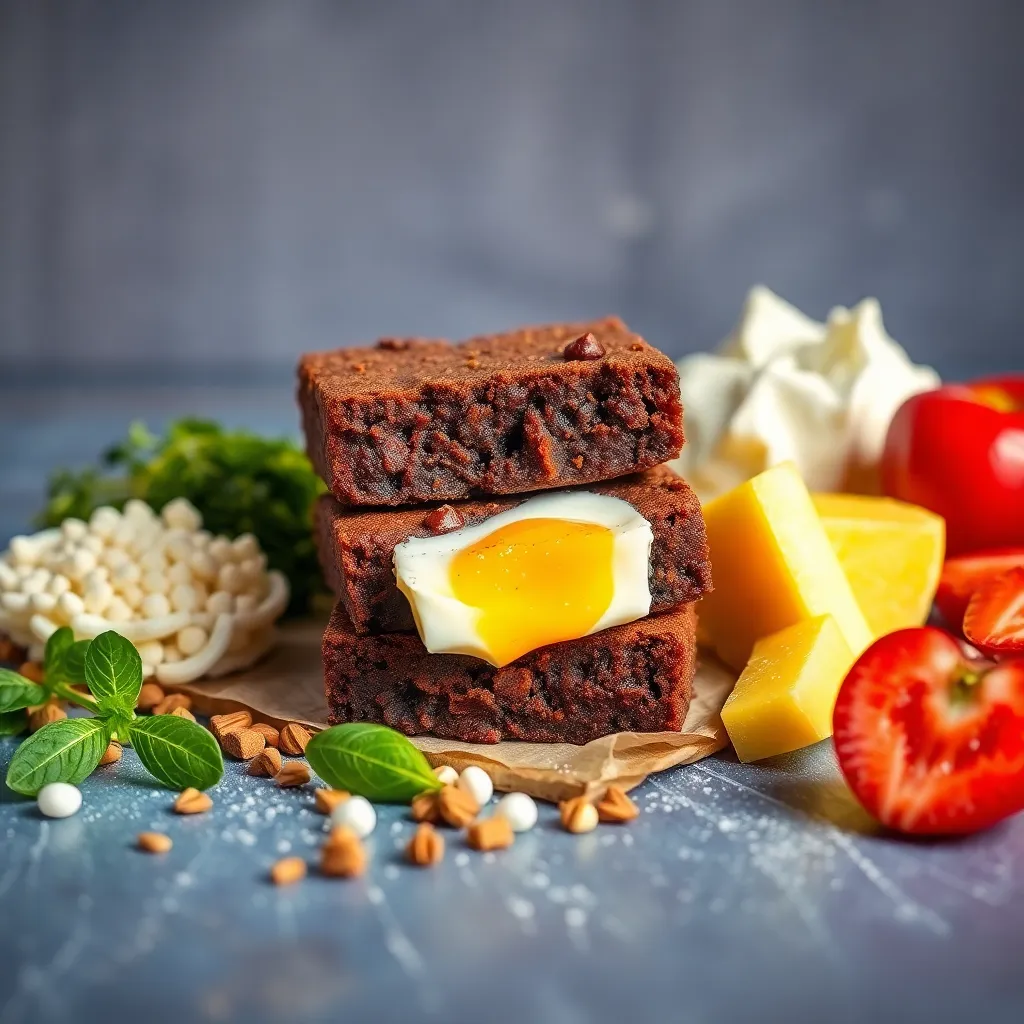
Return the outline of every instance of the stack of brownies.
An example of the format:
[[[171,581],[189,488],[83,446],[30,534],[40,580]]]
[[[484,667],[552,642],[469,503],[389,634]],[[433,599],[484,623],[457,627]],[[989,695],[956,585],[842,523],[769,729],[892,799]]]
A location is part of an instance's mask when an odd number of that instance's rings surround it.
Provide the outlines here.
[[[677,456],[683,442],[682,411],[675,365],[616,319],[524,329],[462,342],[385,339],[370,347],[304,355],[299,364],[299,397],[309,456],[330,490],[315,510],[320,562],[338,601],[323,640],[325,687],[332,722],[373,721],[404,731],[486,744],[508,739],[579,744],[612,732],[679,730],[687,713],[695,667],[696,601],[712,587],[704,525],[694,492],[662,463]],[[540,635],[561,637],[504,662],[456,642],[457,653],[430,653],[428,615],[442,608],[442,626],[488,621],[487,630],[525,649],[523,622],[528,611],[535,630],[537,607],[524,607],[520,622],[507,570],[527,575],[549,559],[559,573],[546,581],[523,578],[524,592],[544,597]],[[443,595],[417,607],[416,580],[396,578],[396,552],[419,545],[438,553],[431,563]],[[608,515],[641,524],[648,542],[629,549],[647,564],[604,569],[612,543]],[[494,583],[495,614],[487,582],[460,591],[445,573],[497,565],[504,575]],[[559,533],[563,503],[566,523],[589,503],[603,512],[565,542]],[[629,618],[607,628],[592,628],[613,604]],[[591,550],[596,555],[579,558],[579,574],[564,565],[565,552]],[[534,516],[526,533],[505,525],[518,516]],[[479,609],[456,596],[483,591]],[[500,542],[486,549],[489,519]],[[568,633],[558,633],[563,604]],[[494,623],[504,607],[508,621]]]

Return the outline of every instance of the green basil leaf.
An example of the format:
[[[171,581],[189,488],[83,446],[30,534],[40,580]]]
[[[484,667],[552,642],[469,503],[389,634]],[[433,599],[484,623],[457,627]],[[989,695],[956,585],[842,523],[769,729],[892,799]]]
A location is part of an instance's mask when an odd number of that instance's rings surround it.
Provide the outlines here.
[[[89,640],[75,641],[73,631],[68,627],[60,627],[51,635],[46,644],[44,660],[45,683],[50,687],[66,683],[85,683],[85,657],[90,645]]]
[[[168,788],[180,791],[189,787],[204,790],[216,784],[223,776],[223,759],[219,746],[211,733],[197,723],[172,715],[161,715],[133,720],[131,724],[130,740],[141,761],[148,771]]]
[[[8,669],[0,669],[0,713],[12,711],[44,703],[48,697],[43,687]]]
[[[97,699],[99,712],[106,715],[133,712],[142,686],[142,663],[140,655],[132,643],[113,631],[106,631],[92,640],[85,655],[85,680],[92,694]]]
[[[0,737],[14,736],[19,735],[25,731],[28,727],[28,713],[23,709],[4,712],[0,712]]]
[[[405,736],[387,727],[368,723],[349,723],[329,728],[313,736],[306,748],[306,757],[313,770],[330,786],[380,802],[408,803],[416,796],[428,790],[439,790],[442,785],[423,755]]]
[[[6,782],[11,790],[27,796],[34,796],[46,784],[59,781],[77,784],[87,777],[96,767],[108,744],[108,734],[105,724],[97,718],[75,718],[58,721],[44,726],[20,745],[9,765]]]

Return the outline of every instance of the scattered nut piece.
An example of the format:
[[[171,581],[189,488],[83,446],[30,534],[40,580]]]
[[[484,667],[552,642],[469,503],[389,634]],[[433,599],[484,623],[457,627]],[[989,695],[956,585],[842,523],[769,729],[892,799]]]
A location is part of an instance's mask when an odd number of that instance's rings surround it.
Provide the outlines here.
[[[210,720],[210,729],[219,740],[225,735],[233,731],[250,728],[252,724],[251,714],[247,711],[237,711],[224,714],[212,716]]]
[[[297,723],[288,723],[280,730],[279,739],[279,749],[286,755],[299,756],[303,754],[311,736],[305,727]]]
[[[169,714],[179,708],[190,709],[192,703],[191,699],[188,695],[179,693],[172,693],[167,695],[158,703],[152,709],[152,715],[159,715]]]
[[[595,804],[600,822],[615,823],[624,823],[635,819],[639,814],[639,809],[622,788],[611,784],[599,801]]]
[[[123,752],[121,743],[115,740],[111,740],[106,749],[99,762],[99,766],[105,766],[119,761],[122,757]]]
[[[275,775],[275,780],[280,787],[284,788],[297,787],[307,784],[311,778],[310,768],[303,762],[299,761],[292,761],[283,764],[281,768]]]
[[[597,809],[583,797],[576,797],[559,804],[560,817],[562,825],[567,831],[578,834],[592,831],[596,828],[599,819]]]
[[[306,863],[301,857],[285,857],[277,862],[272,866],[270,873],[271,880],[275,885],[284,886],[293,884],[305,878],[307,871]]]
[[[439,814],[442,820],[453,827],[460,828],[464,827],[475,819],[480,809],[479,805],[471,794],[455,786],[445,786],[440,792],[438,799]]]
[[[367,859],[365,850],[360,840],[352,830],[344,827],[338,827],[332,830],[328,839],[321,848],[321,873],[334,877],[355,877],[364,873]]]
[[[314,795],[315,803],[315,809],[320,813],[326,815],[331,814],[335,807],[349,799],[350,795],[348,791],[342,790],[321,788],[316,790]]]
[[[472,848],[481,852],[508,848],[514,842],[514,833],[508,821],[503,816],[494,816],[472,823],[468,829],[467,838],[468,845]]]
[[[248,772],[251,776],[266,777],[275,777],[282,769],[283,762],[279,751],[273,747],[267,747],[256,755],[249,763]]]
[[[424,822],[420,824],[406,848],[407,859],[416,866],[431,866],[437,864],[443,859],[445,847],[444,837],[436,831],[432,824]]]
[[[239,729],[220,736],[220,743],[225,753],[234,759],[251,760],[265,748],[265,737],[260,733],[251,729]]]
[[[26,661],[20,665],[18,671],[21,676],[40,685],[44,680],[44,672],[42,666],[36,662]]]
[[[441,817],[440,806],[440,791],[427,791],[417,796],[412,800],[410,810],[412,819],[417,822],[437,823]]]
[[[180,706],[171,710],[169,714],[176,717],[181,717],[193,722],[197,720],[190,710],[182,706]]]
[[[149,711],[165,699],[165,692],[157,683],[147,682],[142,685],[137,703],[137,709],[141,711]]]
[[[67,714],[56,702],[47,702],[30,713],[29,718],[29,731],[33,733],[47,725],[68,718]]]
[[[173,843],[170,837],[162,833],[150,832],[143,832],[138,835],[137,840],[138,849],[144,852],[158,854],[166,853],[171,850]]]
[[[260,722],[262,723],[253,723],[251,727],[254,731],[260,732],[264,736],[267,747],[277,748],[279,744],[279,730],[269,724]]]
[[[206,812],[213,807],[213,802],[209,795],[194,788],[190,787],[181,792],[173,804],[173,810],[179,814],[194,814]]]

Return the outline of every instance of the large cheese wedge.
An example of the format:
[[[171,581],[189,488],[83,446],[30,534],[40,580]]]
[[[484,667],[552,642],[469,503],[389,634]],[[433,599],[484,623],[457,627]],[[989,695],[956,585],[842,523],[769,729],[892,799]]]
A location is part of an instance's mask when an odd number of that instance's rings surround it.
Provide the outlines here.
[[[833,710],[838,690],[855,657],[833,617],[821,616],[805,620],[758,641],[722,712],[722,718],[731,741],[741,761],[752,761],[794,750],[814,743],[831,735]]]
[[[843,494],[816,494],[813,500],[833,548],[837,555],[875,638],[899,629],[923,624],[928,617],[942,568],[945,549],[945,523],[941,517],[920,507],[891,499]]]
[[[771,468],[703,507],[715,590],[701,601],[699,617],[721,659],[738,670],[743,669],[757,640],[809,618],[832,614],[851,651],[858,655],[872,640],[871,632],[800,475],[792,464],[784,463]]]

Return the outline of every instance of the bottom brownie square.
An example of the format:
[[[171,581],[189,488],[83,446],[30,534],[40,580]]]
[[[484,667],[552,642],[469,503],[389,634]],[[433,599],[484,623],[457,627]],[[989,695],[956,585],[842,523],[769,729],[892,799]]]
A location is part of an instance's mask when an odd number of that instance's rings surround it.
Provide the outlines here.
[[[613,732],[679,730],[688,708],[696,662],[696,612],[693,604],[582,638],[542,647],[499,669],[479,659],[462,655],[428,653],[416,634],[356,635],[339,603],[323,637],[325,687],[331,722],[376,721],[411,735],[426,733],[467,742],[494,743],[503,740],[582,743]]]

